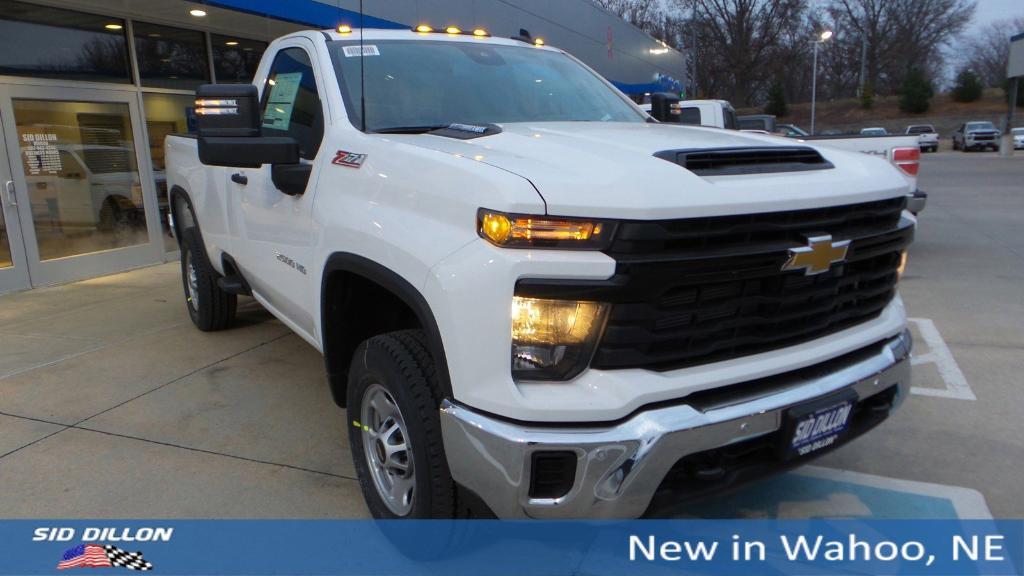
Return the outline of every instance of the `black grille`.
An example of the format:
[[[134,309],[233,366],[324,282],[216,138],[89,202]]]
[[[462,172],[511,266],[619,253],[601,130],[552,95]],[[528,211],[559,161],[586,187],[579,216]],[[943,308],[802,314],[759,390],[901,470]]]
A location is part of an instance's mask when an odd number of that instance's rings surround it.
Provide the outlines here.
[[[792,146],[788,147],[753,147],[683,150],[673,150],[658,152],[654,156],[676,163],[700,176],[748,174],[813,170],[832,168],[832,164],[823,158],[818,151],[808,147]]]
[[[606,329],[591,366],[605,369],[638,368],[668,370],[763,352],[808,341],[874,319],[894,297],[901,252],[912,241],[913,223],[901,218],[905,198],[870,203],[805,210],[737,216],[664,221],[627,221],[619,224],[614,242],[606,252],[618,261],[616,273],[610,280],[597,282],[521,281],[517,294],[613,302]],[[852,240],[846,261],[819,275],[807,276],[801,271],[781,272],[790,248],[806,245],[806,235],[831,234],[834,240]]]

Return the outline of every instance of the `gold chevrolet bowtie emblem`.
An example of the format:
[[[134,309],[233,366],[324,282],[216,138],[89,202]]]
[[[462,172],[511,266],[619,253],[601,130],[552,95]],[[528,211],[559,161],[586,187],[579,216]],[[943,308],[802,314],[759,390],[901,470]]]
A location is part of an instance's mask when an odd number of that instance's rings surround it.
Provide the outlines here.
[[[849,239],[833,243],[831,235],[825,235],[808,237],[808,245],[789,250],[790,257],[782,267],[782,271],[795,270],[804,270],[807,276],[824,273],[830,269],[831,265],[845,260],[850,243]]]

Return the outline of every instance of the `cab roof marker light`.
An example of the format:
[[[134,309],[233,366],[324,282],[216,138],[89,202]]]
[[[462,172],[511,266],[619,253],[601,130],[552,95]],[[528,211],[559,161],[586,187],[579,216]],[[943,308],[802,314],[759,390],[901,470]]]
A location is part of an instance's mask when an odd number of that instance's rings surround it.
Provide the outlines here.
[[[539,38],[534,39],[534,44],[538,46],[542,46],[546,44],[543,38]]]
[[[472,31],[473,36],[480,37],[485,37],[489,36],[489,34],[485,29],[481,28],[477,28]]]
[[[449,34],[461,34],[462,30],[459,28],[455,26],[448,26],[445,31]]]
[[[413,30],[420,33],[430,33],[434,31],[434,29],[428,25],[424,24],[420,24]]]
[[[338,26],[337,31],[340,34],[350,34],[352,31],[352,27],[346,24],[342,24]]]

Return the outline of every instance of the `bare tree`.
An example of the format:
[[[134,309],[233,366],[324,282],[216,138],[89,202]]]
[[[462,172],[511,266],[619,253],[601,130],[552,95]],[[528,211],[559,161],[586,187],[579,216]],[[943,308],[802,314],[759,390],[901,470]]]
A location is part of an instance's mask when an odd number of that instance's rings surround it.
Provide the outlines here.
[[[805,0],[673,0],[673,4],[684,12],[693,10],[698,41],[696,53],[700,65],[699,82],[706,93],[730,99],[739,104],[754,105],[764,98],[768,88],[784,63],[778,61],[782,41],[793,27],[799,26],[806,9]]]
[[[974,0],[831,0],[827,11],[837,28],[841,28],[853,44],[866,44],[866,79],[880,95],[896,93],[909,69],[916,68],[931,76],[939,75],[944,66],[943,51],[969,24],[975,8]]]
[[[979,76],[986,87],[1002,87],[1006,81],[1006,77],[1010,45],[1010,37],[1024,31],[1024,16],[991,23],[983,28],[978,35],[967,41],[962,52],[962,67],[969,69]]]

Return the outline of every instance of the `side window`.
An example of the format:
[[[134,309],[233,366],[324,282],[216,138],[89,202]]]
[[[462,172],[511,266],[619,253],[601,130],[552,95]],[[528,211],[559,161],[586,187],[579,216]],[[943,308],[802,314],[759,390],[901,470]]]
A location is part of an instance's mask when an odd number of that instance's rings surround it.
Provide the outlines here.
[[[298,140],[301,158],[312,159],[316,155],[322,141],[324,130],[323,110],[310,58],[304,49],[297,48],[286,48],[278,53],[273,62],[262,97],[262,129],[265,136],[290,136]]]
[[[695,107],[683,107],[681,110],[680,123],[692,125],[701,125],[701,114],[699,109]]]

